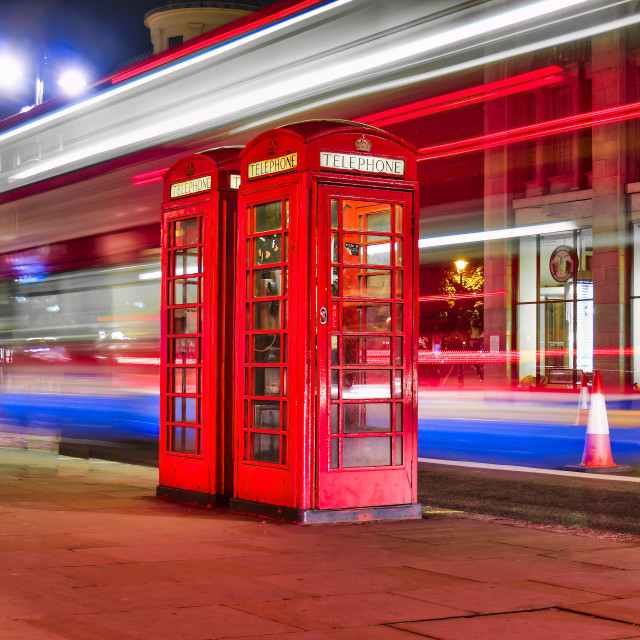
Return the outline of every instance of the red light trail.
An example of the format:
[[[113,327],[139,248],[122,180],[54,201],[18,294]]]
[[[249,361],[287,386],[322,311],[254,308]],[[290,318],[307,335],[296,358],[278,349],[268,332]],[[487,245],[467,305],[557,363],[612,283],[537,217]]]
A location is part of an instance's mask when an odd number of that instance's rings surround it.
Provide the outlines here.
[[[640,117],[640,101],[629,104],[598,110],[534,124],[482,136],[424,148],[420,149],[419,161],[427,160],[470,152],[530,139],[603,124],[612,123],[628,119]]]
[[[426,296],[420,296],[418,301],[423,302],[444,301],[458,299],[467,299],[480,298],[494,296],[506,295],[506,290],[495,290],[497,291],[483,292],[476,292],[456,294],[449,294]]]
[[[358,118],[357,121],[379,127],[465,106],[471,104],[501,97],[562,81],[563,68],[556,65],[486,84],[443,95]]]

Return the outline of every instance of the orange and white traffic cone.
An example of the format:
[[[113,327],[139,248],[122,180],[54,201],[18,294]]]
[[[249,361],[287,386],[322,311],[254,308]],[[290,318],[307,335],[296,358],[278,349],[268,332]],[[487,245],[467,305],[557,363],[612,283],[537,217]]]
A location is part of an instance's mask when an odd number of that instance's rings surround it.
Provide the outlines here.
[[[607,413],[600,372],[594,370],[592,393],[588,416],[585,446],[581,465],[566,465],[562,468],[566,470],[596,473],[617,473],[630,471],[631,467],[624,465],[616,465],[613,460],[611,451]]]
[[[578,411],[575,423],[575,426],[587,426],[589,410],[589,395],[587,374],[583,371],[579,396]]]

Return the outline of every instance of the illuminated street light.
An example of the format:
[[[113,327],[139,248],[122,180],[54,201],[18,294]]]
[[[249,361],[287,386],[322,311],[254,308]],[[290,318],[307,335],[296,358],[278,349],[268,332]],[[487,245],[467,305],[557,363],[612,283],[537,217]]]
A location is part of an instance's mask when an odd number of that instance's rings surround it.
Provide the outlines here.
[[[58,85],[62,88],[64,92],[70,95],[76,95],[82,92],[82,90],[86,87],[87,83],[86,77],[84,75],[79,69],[72,69],[64,72],[58,81]]]
[[[454,262],[456,266],[458,273],[462,273],[468,264],[468,262],[462,259],[460,259]]]
[[[14,88],[24,74],[22,65],[16,56],[8,53],[0,54],[0,85],[4,88]]]

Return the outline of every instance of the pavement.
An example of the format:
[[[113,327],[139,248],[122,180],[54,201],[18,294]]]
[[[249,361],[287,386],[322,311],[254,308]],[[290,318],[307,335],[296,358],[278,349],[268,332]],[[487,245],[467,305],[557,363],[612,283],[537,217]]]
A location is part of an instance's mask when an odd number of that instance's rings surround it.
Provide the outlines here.
[[[154,468],[64,457],[49,452],[0,447],[0,640],[207,640],[222,638],[305,640],[412,640],[430,638],[453,640],[521,640],[545,638],[552,640],[640,640],[640,537],[591,532],[560,533],[490,518],[431,510],[419,521],[302,527],[254,519],[216,510],[198,509],[154,498],[157,474]]]

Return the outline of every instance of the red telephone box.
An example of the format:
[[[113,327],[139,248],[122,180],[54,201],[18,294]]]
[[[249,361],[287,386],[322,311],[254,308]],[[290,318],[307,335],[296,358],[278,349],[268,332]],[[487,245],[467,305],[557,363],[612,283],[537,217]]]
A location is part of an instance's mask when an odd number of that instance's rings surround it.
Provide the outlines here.
[[[308,121],[269,131],[255,138],[240,154],[242,180],[239,193],[235,403],[234,434],[236,449],[234,498],[229,502],[232,511],[302,523],[421,517],[420,505],[416,504],[417,364],[417,214],[416,149],[396,137],[373,127],[342,121]]]
[[[161,390],[159,480],[157,495],[204,505],[219,506],[228,504],[233,481],[232,442],[233,321],[232,314],[235,282],[235,232],[239,178],[239,147],[226,147],[188,156],[174,164],[165,175],[162,219]]]

